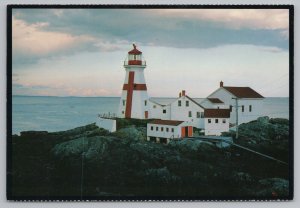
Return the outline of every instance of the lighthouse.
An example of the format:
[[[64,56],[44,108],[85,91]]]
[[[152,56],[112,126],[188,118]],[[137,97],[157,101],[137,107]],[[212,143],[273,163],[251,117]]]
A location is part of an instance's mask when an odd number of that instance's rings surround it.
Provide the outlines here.
[[[123,118],[128,118],[147,119],[149,115],[148,114],[148,96],[146,84],[144,74],[144,70],[146,67],[146,62],[142,56],[142,52],[138,50],[135,44],[133,44],[133,49],[129,51],[126,59],[124,62],[124,66],[126,73],[124,84],[122,90],[122,94],[119,107],[118,117]]]

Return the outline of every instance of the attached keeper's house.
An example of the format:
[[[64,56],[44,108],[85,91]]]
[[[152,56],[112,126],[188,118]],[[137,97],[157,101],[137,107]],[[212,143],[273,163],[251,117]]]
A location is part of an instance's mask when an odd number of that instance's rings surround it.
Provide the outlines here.
[[[157,119],[152,121],[147,124],[147,140],[150,141],[162,143],[168,143],[171,139],[175,139],[188,137],[192,137],[193,135],[193,128],[188,122],[175,120],[161,120]]]

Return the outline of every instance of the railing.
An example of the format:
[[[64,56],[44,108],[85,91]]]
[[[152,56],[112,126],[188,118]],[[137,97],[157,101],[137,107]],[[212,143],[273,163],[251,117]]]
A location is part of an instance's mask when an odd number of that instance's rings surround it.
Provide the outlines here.
[[[98,116],[99,118],[112,119],[117,117],[117,114],[108,112],[109,113],[98,114]]]
[[[124,66],[131,65],[137,65],[146,66],[146,61],[138,60],[131,60],[127,61],[124,61]]]

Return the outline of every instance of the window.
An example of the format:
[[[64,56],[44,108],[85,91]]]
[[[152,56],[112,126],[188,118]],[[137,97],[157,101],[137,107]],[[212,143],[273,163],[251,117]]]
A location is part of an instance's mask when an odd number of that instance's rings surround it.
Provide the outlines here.
[[[230,105],[230,112],[232,112],[232,105]]]
[[[151,126],[151,130],[153,131],[153,126]]]
[[[226,119],[222,119],[222,123],[226,123]]]
[[[147,100],[145,100],[144,103],[145,106],[147,106]]]
[[[156,127],[156,131],[158,131],[158,129],[160,128]]]
[[[174,132],[174,128],[171,128],[171,131]]]
[[[197,112],[197,118],[200,118],[200,112]]]
[[[165,130],[163,129],[165,128],[161,127],[161,131]]]
[[[122,111],[122,114],[124,114],[124,111]]]
[[[125,106],[126,100],[122,100],[123,104],[123,106]]]
[[[208,123],[211,123],[211,119],[208,119]]]
[[[242,112],[244,112],[244,105],[242,105]]]
[[[153,108],[156,108],[156,105],[153,105]]]
[[[252,112],[252,105],[249,105],[249,112]]]
[[[181,106],[181,100],[178,100],[178,106]]]
[[[192,112],[190,110],[188,113],[189,118],[190,117],[192,117]]]
[[[169,132],[169,128],[166,128],[166,131]]]
[[[166,114],[166,109],[163,109],[163,113]]]
[[[218,123],[218,119],[215,119],[215,123]]]
[[[186,107],[190,106],[189,105],[189,101],[187,99],[186,103]]]
[[[204,118],[204,112],[201,112],[200,117],[203,118]]]

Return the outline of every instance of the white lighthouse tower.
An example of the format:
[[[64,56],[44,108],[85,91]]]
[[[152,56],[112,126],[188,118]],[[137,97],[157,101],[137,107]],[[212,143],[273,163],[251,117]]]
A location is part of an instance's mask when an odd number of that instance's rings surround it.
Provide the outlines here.
[[[142,56],[142,52],[137,49],[135,44],[133,44],[133,49],[128,52],[128,56],[124,62],[124,67],[126,71],[126,74],[121,97],[119,109],[118,117],[124,118],[128,118],[147,119],[149,115],[148,114],[148,96],[147,89],[145,81],[144,72],[145,67],[146,69],[146,61],[143,60]]]

